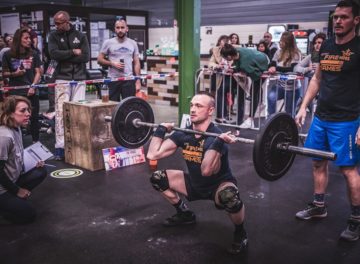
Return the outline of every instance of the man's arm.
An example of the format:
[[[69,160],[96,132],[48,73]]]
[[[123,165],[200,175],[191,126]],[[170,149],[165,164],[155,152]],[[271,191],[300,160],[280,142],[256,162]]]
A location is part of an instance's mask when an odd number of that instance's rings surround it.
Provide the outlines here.
[[[210,176],[215,174],[220,170],[221,164],[221,150],[210,149],[205,152],[204,158],[202,162],[201,167],[202,176]],[[217,139],[215,141],[219,140],[221,139]],[[217,144],[221,144],[223,143],[219,143]]]
[[[134,55],[133,59],[134,67],[134,72],[136,76],[140,76],[141,72],[141,67],[140,62],[139,55]]]
[[[66,50],[60,50],[56,39],[55,38],[52,34],[50,34],[48,44],[48,48],[49,54],[51,59],[53,59],[57,61],[62,61],[67,60],[73,57],[74,55],[73,50],[70,49]]]
[[[297,115],[296,114],[295,120],[298,126],[300,127],[305,123],[306,113],[306,109],[307,107],[316,96],[318,94],[320,87],[321,75],[321,71],[319,66],[316,70],[314,75],[311,80],[309,84],[305,95]]]
[[[75,56],[69,59],[68,61],[74,63],[86,63],[90,60],[90,56],[89,45],[87,38],[84,34],[81,42],[81,46],[80,49],[81,53],[78,55],[73,51],[73,52]]]
[[[156,160],[167,157],[174,153],[177,149],[177,145],[170,139],[168,139],[164,140],[164,138],[166,133],[171,131],[174,124],[172,123],[161,123],[163,124],[159,125],[154,134],[150,142],[149,149],[148,148],[147,158],[152,160]]]
[[[100,52],[97,58],[98,65],[99,63],[102,66],[110,66],[111,68],[112,64],[112,63],[109,59],[108,61],[105,57],[105,54],[101,52]]]
[[[165,140],[161,138],[153,136],[150,143],[149,148],[147,155],[147,158],[151,160],[156,160],[161,159],[167,157],[171,155],[176,151],[177,147],[175,143],[170,139]]]
[[[273,58],[278,49],[277,47],[274,47],[270,49],[270,55],[269,53],[270,57],[270,60]]]
[[[134,70],[135,76],[140,76],[141,72],[141,67],[139,55],[138,47],[136,43],[134,44],[136,45],[135,50],[133,56],[133,60]],[[141,87],[141,80],[139,79],[137,79],[135,84],[136,88],[136,92],[140,91]]]
[[[208,150],[206,150],[203,161],[202,160],[201,168],[202,176],[210,176],[215,174],[218,173],[221,167],[221,156],[224,149],[224,144],[227,143],[234,143],[235,141],[235,136],[230,133],[231,132],[225,132],[227,133],[223,133],[217,138],[216,138],[210,146]]]
[[[124,65],[122,63],[118,62],[111,61],[106,59],[104,53],[100,52],[97,58],[98,65],[99,64],[103,66],[113,67],[120,70],[124,68]]]

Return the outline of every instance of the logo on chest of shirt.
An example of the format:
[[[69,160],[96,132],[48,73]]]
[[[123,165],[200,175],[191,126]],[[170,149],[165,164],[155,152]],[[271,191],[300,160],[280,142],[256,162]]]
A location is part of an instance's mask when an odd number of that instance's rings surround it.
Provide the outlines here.
[[[74,44],[79,44],[80,42],[80,41],[76,36],[75,39],[73,41]]]
[[[129,49],[125,47],[121,47],[117,49],[114,49],[114,52],[123,54],[126,53],[131,53],[133,52]]]
[[[59,40],[62,42],[66,41],[62,38]]]
[[[33,61],[33,57],[30,57],[26,59],[22,59],[12,58],[11,61],[11,66],[12,70],[16,71],[17,69],[21,69],[21,70],[25,69],[26,70],[30,70],[32,67]]]
[[[345,62],[349,62],[351,60],[351,56],[355,53],[348,49],[347,50],[343,50],[341,51],[342,55],[332,55],[328,53],[324,53],[320,55],[324,57],[323,58],[320,62],[321,68],[321,70],[325,71],[336,72],[340,72],[342,69]]]
[[[203,148],[205,139],[201,139],[203,140],[199,141],[197,146],[193,146],[188,143],[186,143],[182,152],[183,152],[183,156],[186,161],[193,162],[201,164],[204,150]]]

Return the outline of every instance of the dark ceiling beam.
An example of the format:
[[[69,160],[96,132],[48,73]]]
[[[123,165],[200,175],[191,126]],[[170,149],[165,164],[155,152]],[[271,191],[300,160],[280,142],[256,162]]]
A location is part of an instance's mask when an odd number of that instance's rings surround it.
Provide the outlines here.
[[[269,17],[271,16],[248,17],[244,18],[240,17],[218,18],[216,18],[216,25],[220,25],[249,24],[271,24],[278,23],[282,24],[287,23],[304,22],[308,22],[325,21],[328,16],[329,12],[326,12],[322,13],[318,13],[317,17],[321,17],[323,18],[318,20],[314,19],[314,18],[313,14],[305,14],[295,21],[292,15],[275,16]],[[202,26],[213,25],[214,25],[214,19],[210,19],[206,18],[207,19],[202,19]],[[229,23],[229,21],[233,21],[236,20],[236,23]]]
[[[310,8],[305,8],[301,10],[294,8],[280,9],[276,9],[276,16],[289,15],[289,14],[293,16],[294,12],[296,12],[298,16],[303,14],[305,15],[311,13],[311,14],[315,20],[319,12],[327,12],[330,10],[326,8],[312,8],[308,7]],[[224,14],[226,14],[226,17],[250,17],[269,16],[273,16],[272,14],[274,10],[272,9],[264,9],[260,10],[249,10],[245,12],[240,12],[236,10],[232,10],[224,11]],[[202,18],[214,18],[219,17],[218,13],[216,12],[205,12],[207,13],[202,13]]]
[[[249,11],[254,10],[258,11],[264,9],[271,9],[275,11],[279,9],[288,9],[293,8],[301,10],[301,9],[312,8],[318,8],[318,7],[331,9],[329,8],[335,8],[336,4],[337,3],[326,2],[328,3],[324,4],[320,1],[312,1],[311,5],[305,5],[307,4],[299,5],[299,3],[288,3],[287,5],[279,4],[274,4],[260,5],[262,6],[256,5],[249,5],[245,6],[233,5],[226,5],[221,8],[221,12],[225,12],[225,14],[227,10],[237,10],[240,12],[245,12]],[[202,8],[202,13],[204,13],[209,11],[214,10],[219,12],[219,6],[217,5],[208,5],[203,7]]]
[[[323,21],[327,21],[329,11],[334,9],[338,0],[242,0],[201,0],[201,25],[224,25],[247,24],[253,24],[264,23],[268,24],[282,22]],[[117,8],[133,10],[144,10],[149,11],[149,16],[150,26],[166,26],[171,25],[174,18],[174,0],[79,0],[64,0],[60,2],[51,0],[39,0],[37,1],[30,1],[34,4],[41,4],[53,2],[57,4],[62,4],[69,5],[71,1],[86,3],[87,7]],[[12,7],[21,4],[29,4],[29,0],[0,0],[0,7],[5,6]],[[156,21],[163,21],[158,25]]]

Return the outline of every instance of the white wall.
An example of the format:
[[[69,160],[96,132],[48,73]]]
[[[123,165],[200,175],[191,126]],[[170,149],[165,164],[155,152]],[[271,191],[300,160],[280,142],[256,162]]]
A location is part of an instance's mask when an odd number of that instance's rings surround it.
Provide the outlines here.
[[[215,46],[218,37],[223,34],[228,35],[232,33],[237,33],[240,37],[240,41],[243,45],[248,42],[248,35],[253,35],[253,42],[256,43],[263,37],[263,33],[267,31],[268,24],[255,24],[251,25],[236,25],[216,26],[212,26],[212,34],[207,36],[206,29],[210,26],[202,26],[200,30],[201,31],[200,36],[201,36],[200,49],[201,54],[208,54],[211,47]],[[175,33],[173,28],[149,28],[149,48],[153,50],[156,44],[161,44],[161,37],[167,36],[169,38],[173,38]],[[300,29],[314,29],[319,31],[324,31],[327,27],[327,21],[322,22],[311,22],[289,23],[290,24],[298,24]]]

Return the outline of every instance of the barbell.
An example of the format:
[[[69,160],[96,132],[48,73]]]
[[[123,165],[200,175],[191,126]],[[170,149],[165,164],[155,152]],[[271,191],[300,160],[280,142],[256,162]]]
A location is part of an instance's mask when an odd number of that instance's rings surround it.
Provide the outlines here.
[[[296,154],[329,160],[336,160],[336,154],[331,152],[322,151],[298,146],[299,137],[297,127],[293,118],[289,115],[285,113],[278,113],[269,117],[257,135],[255,140],[240,137],[236,137],[234,141],[249,144],[254,144],[253,153],[253,163],[256,171],[261,178],[270,181],[274,181],[285,175],[292,165]],[[132,149],[142,146],[148,141],[152,134],[154,128],[160,126],[154,123],[154,115],[151,106],[143,99],[136,97],[128,97],[120,102],[114,109],[112,116],[106,116],[105,120],[111,122],[111,128],[114,138],[121,146]],[[189,129],[174,127],[173,130],[210,137],[219,137],[221,134],[207,132],[197,131]]]

